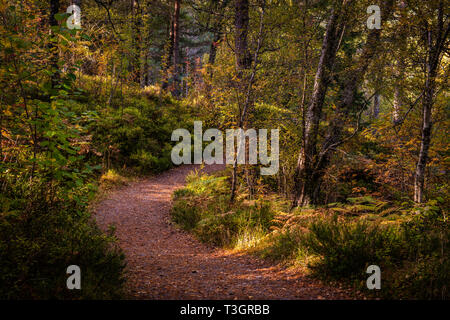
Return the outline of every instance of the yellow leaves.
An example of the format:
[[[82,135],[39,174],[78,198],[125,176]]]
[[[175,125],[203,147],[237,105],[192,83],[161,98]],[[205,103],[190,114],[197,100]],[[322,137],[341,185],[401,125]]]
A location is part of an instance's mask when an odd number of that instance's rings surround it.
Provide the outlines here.
[[[7,1],[3,0],[0,0],[0,12],[3,14],[5,12],[9,5]]]
[[[7,116],[12,116],[13,114],[10,109],[10,106],[7,106],[6,110],[3,110],[3,114]]]
[[[11,136],[9,132],[8,132],[6,128],[1,128],[0,131],[1,136],[6,138],[9,139],[11,138]]]

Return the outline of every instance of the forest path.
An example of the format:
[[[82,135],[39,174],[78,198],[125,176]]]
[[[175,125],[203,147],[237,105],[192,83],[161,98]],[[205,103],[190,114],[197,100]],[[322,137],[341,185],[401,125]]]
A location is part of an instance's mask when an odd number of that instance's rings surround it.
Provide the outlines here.
[[[119,244],[125,253],[128,266],[127,294],[131,299],[348,299],[351,295],[343,290],[325,286],[298,272],[259,259],[255,257],[205,245],[186,232],[175,227],[170,220],[170,213],[173,192],[184,185],[187,174],[194,169],[199,169],[198,165],[186,165],[172,169],[157,176],[132,183],[108,194],[107,198],[96,204],[96,219],[99,226],[105,231],[110,224],[116,225],[116,235],[119,240]],[[212,172],[225,168],[221,165],[210,165],[203,168],[204,172]]]

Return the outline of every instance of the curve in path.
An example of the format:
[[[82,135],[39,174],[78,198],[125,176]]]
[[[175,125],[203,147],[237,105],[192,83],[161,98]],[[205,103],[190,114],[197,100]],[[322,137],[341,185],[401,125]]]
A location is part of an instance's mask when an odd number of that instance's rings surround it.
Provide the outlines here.
[[[132,299],[348,299],[350,294],[342,290],[325,286],[299,273],[245,254],[238,254],[223,249],[211,247],[200,242],[191,235],[175,227],[170,221],[170,211],[172,203],[172,193],[183,185],[187,174],[199,166],[185,165],[165,172],[155,177],[136,182],[112,192],[96,206],[96,219],[99,226],[105,231],[110,224],[116,225],[116,235],[126,256],[128,273],[127,292]],[[208,172],[224,169],[222,165],[209,165],[202,170]]]

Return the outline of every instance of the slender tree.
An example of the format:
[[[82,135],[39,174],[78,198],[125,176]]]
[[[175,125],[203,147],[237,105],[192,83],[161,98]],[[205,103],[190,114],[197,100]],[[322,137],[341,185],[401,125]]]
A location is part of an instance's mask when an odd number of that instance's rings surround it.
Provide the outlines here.
[[[334,64],[339,42],[344,31],[345,22],[342,18],[345,7],[345,3],[338,2],[338,6],[332,8],[327,24],[325,35],[323,40],[320,58],[315,76],[313,93],[308,106],[304,115],[304,123],[302,147],[298,160],[294,177],[294,186],[295,190],[293,206],[308,204],[314,199],[314,193],[316,190],[316,184],[314,180],[314,171],[313,162],[316,156],[317,150],[317,140],[322,109],[326,93],[331,80],[331,76]]]
[[[437,4],[437,8],[432,11],[437,11],[437,17],[431,22],[423,16],[421,16],[421,25],[423,29],[423,41],[426,53],[424,58],[425,72],[425,81],[423,89],[422,108],[422,122],[420,146],[419,156],[416,167],[414,186],[414,201],[420,203],[424,201],[424,191],[425,171],[427,163],[431,139],[433,121],[432,120],[432,111],[434,103],[434,98],[436,91],[436,79],[444,50],[448,50],[448,39],[450,28],[449,16],[444,13],[445,7],[445,2],[441,0],[430,5]]]
[[[313,204],[318,203],[320,188],[325,171],[336,148],[350,137],[342,137],[345,121],[349,114],[355,101],[357,90],[363,79],[371,61],[379,48],[379,44],[381,29],[372,29],[369,33],[361,54],[355,62],[356,70],[352,69],[345,74],[345,78],[341,83],[339,94],[339,101],[336,106],[335,114],[329,125],[325,139],[320,148],[317,148],[317,139],[322,106],[326,93],[333,62],[346,26],[345,21],[346,13],[344,10],[340,15],[342,23],[338,25],[336,13],[332,14],[329,21],[322,49],[322,53],[315,81],[313,96],[306,114],[304,134],[304,143],[295,174],[295,192],[293,206]],[[382,4],[382,17],[386,18],[391,14],[394,0],[385,0]],[[337,30],[333,39],[327,37]],[[343,10],[345,5],[350,3],[343,2]],[[351,137],[357,132],[357,127],[354,132]],[[325,65],[328,69],[324,68],[321,64]],[[323,62],[328,61],[328,66]],[[337,37],[338,33],[342,35]]]
[[[50,40],[49,47],[51,54],[50,63],[53,70],[53,74],[52,75],[51,80],[52,88],[56,86],[59,80],[59,73],[58,60],[59,58],[57,46],[55,45],[54,40]],[[56,19],[55,15],[59,12],[60,8],[60,4],[59,0],[51,0],[50,3],[49,21],[50,27],[54,27],[58,26],[58,22]]]
[[[251,56],[248,47],[247,39],[249,23],[249,0],[235,0],[235,49],[234,47],[235,55],[235,63],[238,82],[238,89],[241,93],[244,89],[245,81],[244,77],[246,72],[251,66]],[[234,200],[237,183],[237,156],[234,162],[233,169],[231,192],[231,201]],[[240,111],[238,122],[238,127],[241,128],[243,124],[243,118],[242,111]]]
[[[172,56],[173,60],[172,65],[173,63],[173,73],[174,87],[173,92],[174,96],[178,96],[181,94],[180,81],[181,83],[180,74],[181,71],[180,66],[180,45],[179,47],[180,39],[180,16],[181,0],[175,0],[174,6],[173,25],[173,51]]]

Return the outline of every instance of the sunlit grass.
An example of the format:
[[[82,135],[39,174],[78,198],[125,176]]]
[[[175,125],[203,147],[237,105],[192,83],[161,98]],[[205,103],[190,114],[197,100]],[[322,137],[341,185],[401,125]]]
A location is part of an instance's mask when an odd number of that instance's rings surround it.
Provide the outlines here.
[[[121,175],[117,171],[113,169],[110,169],[100,177],[100,185],[101,189],[105,190],[120,186],[126,185],[129,183],[130,179]]]
[[[246,250],[251,249],[257,247],[260,242],[267,236],[267,231],[263,230],[263,228],[259,227],[260,228],[256,227],[258,228],[245,229],[239,233],[236,237],[236,239],[233,245],[233,249],[240,251],[241,250]]]

